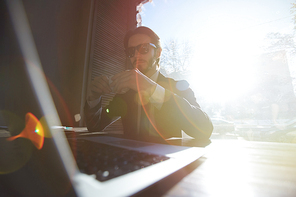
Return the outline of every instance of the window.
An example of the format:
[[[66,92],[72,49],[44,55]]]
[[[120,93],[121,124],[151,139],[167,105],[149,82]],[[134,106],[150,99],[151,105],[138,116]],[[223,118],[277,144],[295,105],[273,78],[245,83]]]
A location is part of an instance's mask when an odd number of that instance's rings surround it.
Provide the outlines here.
[[[141,11],[142,25],[150,27],[160,36],[163,50],[161,60],[161,72],[165,75],[178,79],[186,79],[190,84],[201,107],[211,118],[215,128],[211,138],[215,139],[219,138],[260,141],[296,143],[296,47],[295,43],[296,13],[296,1],[291,0],[285,1],[280,0],[270,1],[265,0],[237,1],[232,0],[212,1],[198,1],[156,0],[142,6]]]

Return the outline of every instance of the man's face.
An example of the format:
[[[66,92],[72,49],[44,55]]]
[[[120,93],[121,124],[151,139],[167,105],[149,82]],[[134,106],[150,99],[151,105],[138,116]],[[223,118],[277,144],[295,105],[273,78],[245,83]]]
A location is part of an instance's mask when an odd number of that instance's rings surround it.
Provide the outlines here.
[[[130,58],[132,64],[134,68],[138,68],[142,73],[147,75],[147,71],[148,73],[150,70],[154,72],[156,69],[156,65],[154,65],[156,58],[155,49],[151,46],[149,46],[149,50],[148,53],[144,54],[139,53],[139,51],[137,50],[135,50],[135,54],[134,56]],[[131,36],[128,42],[128,47],[135,47],[141,44],[147,43],[151,43],[151,38],[148,36],[144,34],[134,34],[136,35]]]

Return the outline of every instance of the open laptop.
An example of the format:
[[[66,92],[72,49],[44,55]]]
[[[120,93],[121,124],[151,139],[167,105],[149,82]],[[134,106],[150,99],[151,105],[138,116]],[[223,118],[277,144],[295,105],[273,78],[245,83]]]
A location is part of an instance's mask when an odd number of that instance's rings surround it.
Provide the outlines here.
[[[6,0],[20,53],[24,62],[23,67],[15,67],[17,75],[13,79],[16,84],[13,88],[21,87],[17,93],[12,93],[12,100],[24,100],[23,105],[12,107],[1,111],[1,115],[7,124],[1,128],[0,147],[0,193],[7,196],[130,196],[135,194],[191,163],[196,160],[204,154],[204,148],[176,146],[136,141],[101,134],[76,137],[66,137],[50,93],[34,43],[21,1],[15,0]],[[120,160],[119,154],[124,154],[130,156],[134,154],[137,159],[127,170],[128,160],[114,164],[115,160]],[[104,163],[103,157],[113,158],[112,155],[118,156],[113,159],[112,170],[109,163],[99,169]],[[101,146],[105,154],[108,149],[107,154],[100,156]],[[11,68],[7,70],[12,72]]]

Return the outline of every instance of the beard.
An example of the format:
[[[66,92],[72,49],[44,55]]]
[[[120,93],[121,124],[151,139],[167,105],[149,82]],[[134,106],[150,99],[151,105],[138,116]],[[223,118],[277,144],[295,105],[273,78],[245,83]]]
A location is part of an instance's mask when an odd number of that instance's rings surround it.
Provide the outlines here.
[[[140,61],[139,59],[140,63],[138,63],[138,60],[135,60],[132,64],[134,68],[138,68],[138,70],[144,74],[145,74],[155,66],[155,63],[156,61],[154,57],[152,58],[151,58],[147,61],[140,59]],[[145,66],[142,64],[146,64]]]

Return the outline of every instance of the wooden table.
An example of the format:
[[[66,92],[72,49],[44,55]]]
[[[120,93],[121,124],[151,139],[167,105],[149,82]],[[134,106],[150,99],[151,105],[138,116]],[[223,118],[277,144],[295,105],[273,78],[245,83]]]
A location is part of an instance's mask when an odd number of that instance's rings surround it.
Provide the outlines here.
[[[212,140],[212,143],[206,147],[206,154],[201,158],[188,166],[147,189],[138,196],[230,196],[234,196],[239,197],[243,196],[274,197],[296,197],[296,144],[275,143],[265,142],[252,142],[240,140]]]

